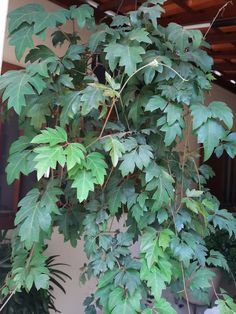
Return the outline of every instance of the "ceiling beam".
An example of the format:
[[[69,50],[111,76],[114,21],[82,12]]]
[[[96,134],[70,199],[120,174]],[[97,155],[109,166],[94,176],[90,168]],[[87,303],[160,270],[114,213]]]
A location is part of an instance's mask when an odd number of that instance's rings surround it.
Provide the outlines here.
[[[190,13],[194,13],[194,10],[185,2],[187,1],[181,0],[172,0],[172,2],[173,2],[177,5],[184,10],[185,10]]]
[[[216,63],[214,66],[215,70],[218,70],[222,72],[227,71],[233,71],[235,70],[236,72],[236,63],[224,62],[220,63]]]
[[[210,34],[206,37],[206,41],[210,43],[211,44],[229,43],[235,43],[236,41],[236,32],[231,32],[233,33],[223,33],[222,35],[216,34]]]
[[[204,23],[211,22],[219,11],[220,7],[219,5],[215,5],[217,6],[212,6],[209,8],[201,11],[201,12],[197,11],[192,15],[193,14],[182,13],[174,15],[171,15],[167,17],[163,17],[161,20],[161,24],[165,25],[171,22],[174,22],[184,26],[187,25],[191,25],[200,24]],[[234,18],[236,15],[236,5],[232,5],[227,7],[224,12],[223,15],[219,16],[219,18]]]
[[[235,68],[235,72],[229,73],[225,72],[223,73],[223,77],[227,79],[228,80],[235,80],[236,82],[236,70]]]
[[[62,7],[67,8],[73,5],[79,5],[85,3],[85,1],[81,0],[49,0],[52,2]]]
[[[236,51],[232,50],[234,51],[226,51],[222,50],[224,51],[209,51],[209,54],[213,57],[219,59],[236,59]]]
[[[106,2],[105,2],[99,5],[99,9],[102,11],[112,10],[116,9],[116,11],[119,7],[120,5],[120,9],[123,7],[126,1],[123,1],[123,5],[121,0],[114,0]]]
[[[123,12],[130,11],[130,7],[132,7],[131,11],[135,9],[136,1],[134,0],[111,0],[113,1],[108,1],[100,4],[99,7],[99,8],[101,11],[114,10],[116,13],[119,8],[119,12]],[[139,5],[139,2],[141,1],[137,1],[137,5]],[[127,11],[126,9],[127,7]]]

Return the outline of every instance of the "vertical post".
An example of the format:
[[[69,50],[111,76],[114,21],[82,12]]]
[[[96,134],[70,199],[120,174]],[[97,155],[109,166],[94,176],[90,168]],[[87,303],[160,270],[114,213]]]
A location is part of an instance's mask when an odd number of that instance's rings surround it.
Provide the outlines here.
[[[0,73],[2,73],[2,69],[3,55],[4,44],[5,34],[6,25],[7,21],[8,7],[8,1],[10,0],[1,0],[0,7],[0,19],[1,23],[0,24]]]

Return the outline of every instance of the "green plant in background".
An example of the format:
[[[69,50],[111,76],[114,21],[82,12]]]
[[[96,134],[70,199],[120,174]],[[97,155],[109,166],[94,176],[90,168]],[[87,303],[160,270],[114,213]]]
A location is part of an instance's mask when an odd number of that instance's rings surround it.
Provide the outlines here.
[[[218,230],[215,234],[210,236],[206,238],[206,245],[209,250],[216,250],[223,254],[228,264],[229,268],[229,279],[234,281],[234,282],[236,286],[236,267],[235,263],[236,257],[236,241],[235,237],[230,237],[229,239],[227,232],[224,230]]]
[[[29,290],[24,287],[22,287],[21,291],[15,293],[0,313],[5,314],[13,314],[17,313],[22,314],[49,314],[49,310],[52,310],[58,313],[61,313],[56,308],[54,302],[55,297],[54,294],[55,287],[58,287],[63,293],[67,293],[63,287],[64,282],[65,283],[66,279],[72,279],[69,275],[59,269],[58,270],[58,266],[69,266],[63,263],[58,263],[56,260],[58,256],[51,256],[46,259],[45,265],[48,269],[49,273],[49,286],[48,290],[42,289],[37,289],[35,285]],[[4,282],[8,275],[11,270],[11,248],[10,241],[6,239],[7,231],[0,232],[0,287],[4,286]],[[31,268],[31,274],[38,267],[33,267],[35,269]],[[0,301],[0,308],[1,306],[1,299]]]
[[[10,43],[15,46],[16,58],[20,60],[28,47],[25,59],[27,63],[25,70],[8,72],[0,77],[0,87],[5,105],[4,110],[14,109],[19,116],[20,125],[25,134],[11,145],[6,171],[8,183],[12,184],[21,174],[26,175],[36,171],[38,182],[20,202],[15,221],[20,246],[13,253],[12,271],[3,290],[5,295],[24,289],[30,290],[34,284],[37,289],[49,289],[49,271],[46,265],[46,257],[41,256],[45,240],[51,237],[54,225],[75,248],[78,239],[84,238],[84,250],[88,258],[81,277],[82,282],[95,275],[98,281],[95,293],[85,300],[85,313],[96,313],[98,307],[105,313],[149,314],[154,313],[171,314],[176,312],[162,295],[164,289],[179,280],[184,282],[184,290],[178,293],[186,296],[189,312],[188,289],[200,296],[211,286],[211,280],[214,274],[207,266],[228,267],[223,255],[208,250],[204,239],[219,230],[226,230],[230,237],[236,233],[236,219],[225,209],[221,209],[218,200],[204,187],[212,171],[206,164],[198,165],[199,149],[204,150],[205,161],[215,152],[219,157],[224,150],[233,158],[236,153],[236,134],[231,132],[233,117],[231,110],[222,101],[204,105],[204,95],[211,91],[212,69],[213,61],[201,47],[208,46],[199,30],[186,30],[172,22],[165,28],[157,24],[163,10],[161,6],[166,0],[150,0],[125,16],[113,16],[110,24],[102,23],[96,25],[91,7],[85,4],[48,13],[38,4],[27,5],[9,13],[9,33]],[[58,46],[64,43],[68,46],[63,56],[59,57],[46,45],[34,46],[32,35],[44,40],[48,29],[56,29],[51,36],[53,46]],[[77,32],[65,33],[61,26],[71,19],[78,28],[88,27],[92,34],[87,44],[81,44]],[[217,302],[220,306],[222,313],[233,313],[235,306],[227,295],[219,293]],[[130,246],[140,240],[140,256],[133,257]],[[151,308],[145,305],[146,295],[152,295],[156,301]],[[196,138],[199,145],[196,150],[190,150],[190,135]],[[124,230],[115,230],[114,221],[124,219]],[[98,81],[97,73],[103,74]]]

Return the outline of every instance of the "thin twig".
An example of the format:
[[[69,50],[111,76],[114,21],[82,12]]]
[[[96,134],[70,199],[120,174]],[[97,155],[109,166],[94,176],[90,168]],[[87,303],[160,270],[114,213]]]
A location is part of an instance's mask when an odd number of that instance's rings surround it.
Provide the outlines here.
[[[213,280],[211,280],[211,284],[212,284],[213,291],[217,299],[219,299],[218,295],[216,291],[215,286],[213,282]]]
[[[124,3],[124,0],[121,0],[119,7],[117,9],[116,13],[118,14],[120,10]]]
[[[1,312],[10,300],[15,293],[16,292],[16,288],[15,288],[6,300],[0,309],[0,313]]]
[[[198,187],[201,192],[202,189],[200,180],[200,176],[198,168],[194,157],[192,157],[192,159],[194,166],[198,179]]]
[[[181,264],[181,268],[183,280],[183,284],[184,288],[185,296],[187,304],[188,313],[191,314],[190,306],[189,301],[187,290],[186,285],[184,270],[182,262]]]
[[[205,40],[208,34],[212,27],[219,15],[224,9],[225,11],[225,9],[229,4],[233,5],[233,2],[231,1],[229,1],[223,5],[218,11],[211,23],[205,34],[203,38]]]
[[[32,247],[28,258],[27,261],[25,269],[28,271],[28,269],[30,265],[30,263],[32,259],[36,244],[35,241]]]
[[[99,140],[102,136],[104,131],[109,119],[111,114],[116,102],[116,99],[113,99],[112,104],[108,113],[106,119],[104,123],[101,131],[99,136]]]
[[[181,262],[180,261],[182,276],[184,289],[186,301],[187,303],[188,314],[192,314],[191,313],[189,302],[187,290],[186,285],[186,281],[184,272],[183,263]],[[174,213],[171,207],[171,212],[173,219],[175,232],[176,236],[178,236],[178,232],[176,228],[175,218]],[[168,227],[169,229],[169,226]]]
[[[114,167],[112,167],[108,176],[105,183],[104,184],[102,188],[102,190],[106,190],[105,189],[108,183],[112,173],[114,169]]]

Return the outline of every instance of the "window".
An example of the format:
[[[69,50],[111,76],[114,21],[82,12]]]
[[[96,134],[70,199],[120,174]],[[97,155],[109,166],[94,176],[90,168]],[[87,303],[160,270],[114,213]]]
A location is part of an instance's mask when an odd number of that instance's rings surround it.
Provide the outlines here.
[[[19,200],[20,186],[20,180],[16,181],[10,186],[8,186],[6,180],[5,167],[6,167],[9,148],[12,142],[18,137],[19,133],[18,124],[18,120],[16,114],[12,111],[8,120],[3,122],[2,115],[3,113],[2,108],[2,104],[0,104],[0,114],[1,118],[0,123],[0,229],[9,229],[14,227],[14,220],[15,214],[17,210],[17,204]],[[21,67],[7,63],[3,63],[2,71],[3,73],[9,70],[19,70]]]

